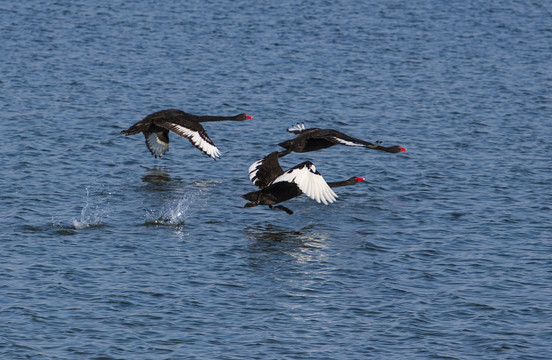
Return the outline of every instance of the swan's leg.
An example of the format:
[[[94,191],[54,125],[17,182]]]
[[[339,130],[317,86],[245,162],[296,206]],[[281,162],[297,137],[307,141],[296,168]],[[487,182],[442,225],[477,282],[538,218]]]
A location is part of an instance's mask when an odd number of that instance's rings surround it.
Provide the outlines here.
[[[282,210],[291,215],[292,213],[293,215],[293,211],[286,207],[282,205],[279,205],[275,206],[269,205],[269,208],[274,209],[278,209]]]

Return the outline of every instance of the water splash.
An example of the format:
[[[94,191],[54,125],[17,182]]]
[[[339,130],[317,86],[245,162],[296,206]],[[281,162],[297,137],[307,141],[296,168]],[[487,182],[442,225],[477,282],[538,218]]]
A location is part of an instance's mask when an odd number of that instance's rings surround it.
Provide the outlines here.
[[[109,205],[111,194],[100,189],[100,191],[93,191],[95,184],[86,186],[86,201],[81,211],[80,218],[72,218],[71,220],[73,228],[77,230],[84,229],[84,228],[100,226],[104,218],[108,216],[109,212]]]
[[[146,213],[146,225],[158,225],[179,226],[184,225],[186,220],[193,214],[192,206],[201,192],[201,190],[185,194],[180,198],[175,200],[163,208],[159,211],[151,210]]]

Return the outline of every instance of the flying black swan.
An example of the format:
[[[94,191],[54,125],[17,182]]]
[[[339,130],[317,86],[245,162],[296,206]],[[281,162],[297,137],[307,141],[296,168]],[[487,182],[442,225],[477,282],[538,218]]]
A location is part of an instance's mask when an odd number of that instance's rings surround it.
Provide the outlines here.
[[[303,153],[323,149],[340,144],[351,146],[360,146],[372,149],[393,153],[397,153],[408,150],[399,146],[394,146],[388,147],[382,146],[380,141],[372,143],[352,137],[338,131],[330,129],[324,129],[314,128],[306,129],[304,124],[298,124],[288,129],[288,131],[298,135],[295,139],[287,140],[278,145],[286,149],[286,154],[292,152]]]
[[[251,181],[261,189],[241,196],[245,199],[249,201],[244,207],[253,207],[259,205],[267,205],[271,208],[275,208],[283,210],[292,215],[293,211],[282,205],[272,206],[298,196],[304,193],[309,197],[319,203],[321,202],[325,204],[332,203],[336,200],[337,196],[331,188],[350,185],[366,180],[358,177],[352,177],[348,180],[336,182],[326,182],[322,176],[316,169],[314,165],[309,161],[304,162],[284,172],[279,163],[278,158],[287,154],[284,150],[283,152],[274,152],[268,155],[264,158],[252,164],[249,168],[249,176]]]
[[[126,130],[121,131],[121,134],[132,135],[143,132],[146,140],[146,144],[149,150],[155,158],[160,157],[169,151],[169,130],[187,139],[197,148],[214,159],[220,156],[220,152],[213,142],[208,136],[200,122],[219,121],[227,120],[236,121],[244,121],[253,117],[242,113],[235,116],[200,116],[191,114],[175,109],[170,109],[152,113]]]

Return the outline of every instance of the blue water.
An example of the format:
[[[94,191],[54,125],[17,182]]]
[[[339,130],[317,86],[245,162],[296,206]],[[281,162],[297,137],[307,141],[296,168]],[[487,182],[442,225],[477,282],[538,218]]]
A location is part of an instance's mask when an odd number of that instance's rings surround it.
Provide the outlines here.
[[[552,351],[552,7],[548,1],[281,1],[277,2],[191,0],[186,2],[58,1],[20,1],[0,2],[0,120],[2,165],[0,176],[0,359],[11,359],[550,359]],[[305,154],[290,154],[281,160],[285,169],[310,159],[329,182],[362,175],[367,182],[337,189],[338,201],[326,207],[303,196],[284,203],[296,214],[260,207],[244,209],[240,195],[255,189],[246,175],[249,164],[278,149],[276,144],[292,137],[284,129],[300,120],[310,127],[333,128],[360,138],[408,148],[407,153],[393,154],[342,146]],[[152,112],[173,107],[200,115],[234,115],[245,111],[253,120],[204,124],[224,156],[215,162],[174,135],[169,154],[154,160],[145,147],[143,136],[125,137],[118,133]]]

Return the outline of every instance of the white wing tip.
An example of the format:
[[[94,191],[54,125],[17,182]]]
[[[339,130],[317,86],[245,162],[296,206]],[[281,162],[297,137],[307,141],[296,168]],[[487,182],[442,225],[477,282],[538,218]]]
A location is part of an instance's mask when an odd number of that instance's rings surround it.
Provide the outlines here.
[[[257,173],[258,173],[260,165],[262,165],[263,159],[259,160],[250,165],[248,172],[250,180],[255,183],[253,180]]]
[[[206,142],[203,142],[199,144],[194,144],[197,148],[215,160],[221,156],[221,153],[217,147]]]
[[[287,129],[288,132],[300,131],[298,132],[305,130],[305,126],[304,123],[298,123]]]
[[[212,152],[213,153],[209,154],[215,161],[218,158],[220,158],[221,154],[219,150],[217,149],[219,148],[215,148]]]

